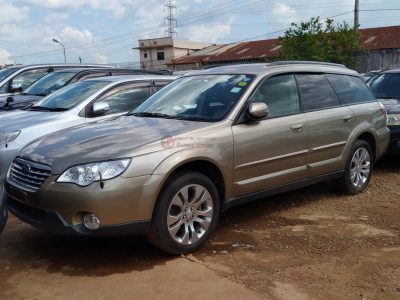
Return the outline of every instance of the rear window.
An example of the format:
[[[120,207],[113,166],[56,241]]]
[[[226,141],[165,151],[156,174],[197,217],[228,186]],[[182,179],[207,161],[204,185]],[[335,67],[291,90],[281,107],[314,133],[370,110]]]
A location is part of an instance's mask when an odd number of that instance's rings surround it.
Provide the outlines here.
[[[373,95],[365,84],[360,78],[352,76],[335,74],[327,74],[326,76],[332,85],[339,99],[342,104],[352,104],[366,102],[375,100],[375,96]]]
[[[296,77],[301,95],[301,101],[302,107],[304,111],[316,110],[339,106],[340,103],[331,85],[327,79],[324,74],[297,74]]]
[[[400,74],[392,73],[388,73],[384,74],[380,74],[372,77],[368,84],[371,89],[378,98],[391,98],[400,99]]]

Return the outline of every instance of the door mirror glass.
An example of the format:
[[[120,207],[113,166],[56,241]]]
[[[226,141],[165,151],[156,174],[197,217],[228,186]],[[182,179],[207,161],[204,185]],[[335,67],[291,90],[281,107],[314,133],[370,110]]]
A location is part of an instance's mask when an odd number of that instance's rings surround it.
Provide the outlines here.
[[[255,103],[250,103],[248,110],[248,113],[252,118],[257,119],[267,118],[269,111],[267,104],[263,102],[253,102]]]
[[[110,108],[108,104],[103,102],[96,102],[93,104],[93,108],[92,113],[94,116],[98,116],[102,115],[106,113],[110,110]]]

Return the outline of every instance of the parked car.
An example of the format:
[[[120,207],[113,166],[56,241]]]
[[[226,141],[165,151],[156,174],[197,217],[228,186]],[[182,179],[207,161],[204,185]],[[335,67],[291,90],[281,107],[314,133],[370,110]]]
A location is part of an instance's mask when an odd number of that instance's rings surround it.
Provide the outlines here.
[[[19,95],[0,97],[0,111],[9,111],[22,108],[34,103],[52,93],[67,85],[80,81],[97,77],[129,75],[168,75],[168,72],[162,71],[141,70],[129,69],[122,69],[90,68],[73,68],[69,69],[65,69],[47,74],[26,89]]]
[[[368,83],[368,84],[371,89],[384,105],[387,111],[387,124],[390,129],[391,133],[391,142],[390,151],[394,154],[400,154],[400,70],[387,70],[373,77]]]
[[[12,161],[21,148],[38,137],[63,129],[87,123],[122,115],[136,107],[153,94],[157,87],[168,84],[175,78],[170,76],[148,75],[132,75],[130,76],[118,76],[97,78],[79,82],[69,85],[37,102],[26,109],[3,114],[0,119],[0,182],[4,180],[7,171]]]
[[[44,64],[40,65],[19,65],[6,68],[0,70],[0,96],[10,96],[17,93],[21,92],[27,88],[35,82],[47,74],[55,71],[70,68],[80,68],[89,67],[106,68],[110,68],[110,66],[103,65],[75,64]]]
[[[367,82],[373,77],[378,74],[379,74],[387,69],[383,69],[381,70],[372,70],[364,74],[361,75],[364,77],[364,78],[366,82]]]
[[[356,195],[368,186],[374,162],[388,149],[389,135],[383,107],[367,87],[359,74],[339,65],[320,63],[294,63],[280,62],[268,64],[238,65],[215,68],[185,75],[156,93],[128,115],[115,119],[74,128],[41,138],[24,147],[14,161],[7,176],[6,187],[10,202],[10,210],[22,220],[40,228],[61,233],[83,235],[115,235],[123,233],[145,234],[154,245],[169,253],[176,254],[188,253],[200,248],[215,230],[220,213],[232,206],[330,179],[337,179],[345,192]]]
[[[6,198],[4,189],[3,185],[0,184],[0,235],[3,230],[6,224],[8,217],[8,211],[6,205]]]

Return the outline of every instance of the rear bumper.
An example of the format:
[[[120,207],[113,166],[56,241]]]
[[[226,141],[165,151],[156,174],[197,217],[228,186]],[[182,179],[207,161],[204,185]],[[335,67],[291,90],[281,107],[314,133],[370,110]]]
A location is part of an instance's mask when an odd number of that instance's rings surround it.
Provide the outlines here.
[[[389,152],[393,154],[400,154],[400,126],[389,126],[390,132],[390,145]]]
[[[8,213],[6,201],[6,195],[3,187],[0,183],[0,234],[6,224],[8,217]]]
[[[94,232],[87,229],[81,224],[75,225],[71,225],[66,222],[60,214],[39,209],[18,201],[11,198],[9,200],[8,207],[10,212],[23,221],[39,229],[48,231],[59,234],[81,236],[100,236],[104,237],[109,236],[136,235],[146,235],[149,231],[150,225],[150,221],[141,221],[124,224],[113,225],[109,226],[103,226]]]

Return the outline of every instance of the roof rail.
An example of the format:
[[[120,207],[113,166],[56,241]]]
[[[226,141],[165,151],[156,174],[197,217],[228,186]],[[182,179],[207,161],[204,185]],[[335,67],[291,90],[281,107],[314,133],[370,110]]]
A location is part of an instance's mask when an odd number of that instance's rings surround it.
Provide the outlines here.
[[[346,66],[342,64],[332,63],[327,62],[311,61],[274,61],[276,62],[272,62],[268,65],[272,66],[277,65],[285,65],[300,64],[319,65],[323,65],[337,67],[346,68]]]

